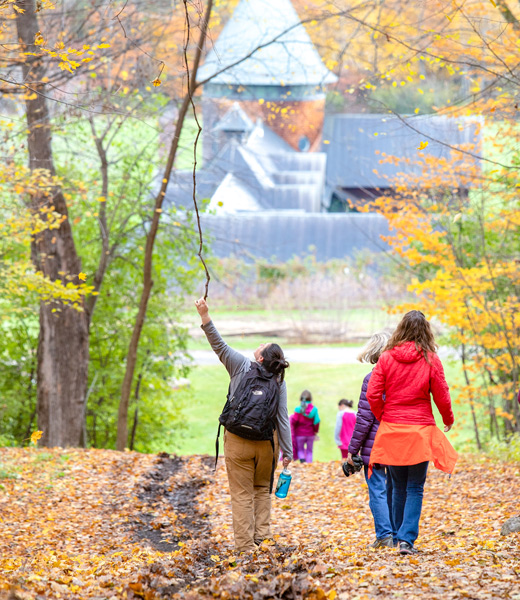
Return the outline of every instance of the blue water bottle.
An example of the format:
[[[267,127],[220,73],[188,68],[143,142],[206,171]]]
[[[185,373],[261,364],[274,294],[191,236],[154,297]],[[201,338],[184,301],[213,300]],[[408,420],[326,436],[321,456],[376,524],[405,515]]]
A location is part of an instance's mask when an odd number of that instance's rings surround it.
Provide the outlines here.
[[[290,470],[284,468],[280,474],[276,487],[275,496],[279,498],[286,498],[288,493],[289,488],[292,477]]]

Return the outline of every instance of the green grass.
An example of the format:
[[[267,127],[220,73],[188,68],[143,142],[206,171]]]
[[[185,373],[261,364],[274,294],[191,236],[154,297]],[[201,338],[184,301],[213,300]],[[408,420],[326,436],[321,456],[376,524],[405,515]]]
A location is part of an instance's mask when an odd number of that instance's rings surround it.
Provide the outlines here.
[[[319,436],[320,440],[315,444],[315,459],[321,461],[335,460],[340,458],[340,453],[334,443],[333,435],[339,398],[354,399],[356,407],[363,378],[371,368],[364,364],[330,365],[296,364],[291,366],[287,373],[288,400],[290,414],[298,404],[299,396],[303,389],[309,389],[319,410],[321,421]],[[183,403],[183,420],[186,425],[185,430],[178,433],[176,437],[165,450],[182,454],[215,454],[215,440],[218,424],[218,417],[225,401],[229,379],[224,366],[213,366],[195,367],[190,376],[190,388],[179,392],[177,400]],[[453,407],[457,424],[449,435],[450,441],[458,448],[464,447],[472,438],[472,431],[467,407],[458,405],[454,400]],[[447,380],[450,385],[461,382],[461,373],[457,366],[445,364]],[[441,425],[441,419],[434,407],[437,422]]]
[[[19,468],[15,466],[11,465],[5,465],[0,462],[0,480],[7,479],[18,479],[20,475],[19,474]]]

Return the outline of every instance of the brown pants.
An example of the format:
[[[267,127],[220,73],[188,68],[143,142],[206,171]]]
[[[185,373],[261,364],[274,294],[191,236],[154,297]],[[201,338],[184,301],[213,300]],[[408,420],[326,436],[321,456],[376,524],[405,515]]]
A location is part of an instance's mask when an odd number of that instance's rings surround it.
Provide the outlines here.
[[[271,496],[269,492],[273,459],[273,451],[270,441],[249,441],[225,430],[224,437],[224,451],[231,498],[235,548],[237,552],[252,550],[255,548],[254,541],[260,542],[271,536],[270,526],[271,508]],[[275,432],[275,466],[277,461],[279,451],[277,437]]]

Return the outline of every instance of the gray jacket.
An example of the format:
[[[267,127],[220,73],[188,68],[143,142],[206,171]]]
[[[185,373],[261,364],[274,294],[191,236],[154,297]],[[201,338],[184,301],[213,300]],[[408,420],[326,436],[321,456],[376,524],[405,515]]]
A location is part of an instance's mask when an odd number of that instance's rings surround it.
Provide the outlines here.
[[[216,354],[227,370],[230,376],[230,395],[232,396],[236,390],[243,376],[250,370],[252,362],[251,360],[233,349],[225,343],[212,321],[207,324],[201,326],[213,350]],[[276,429],[281,450],[284,458],[293,459],[293,453],[291,436],[287,404],[287,389],[284,381],[280,387],[278,409],[276,420]]]

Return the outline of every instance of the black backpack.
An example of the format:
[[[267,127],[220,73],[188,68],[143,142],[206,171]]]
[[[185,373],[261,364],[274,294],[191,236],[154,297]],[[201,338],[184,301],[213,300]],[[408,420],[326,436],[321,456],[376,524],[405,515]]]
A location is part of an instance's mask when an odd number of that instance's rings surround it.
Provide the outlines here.
[[[219,425],[216,442],[216,455],[215,468],[217,463],[219,451],[219,438],[221,425],[225,427],[227,431],[246,439],[257,441],[271,441],[273,452],[273,469],[271,479],[271,489],[276,461],[274,454],[274,436],[276,415],[278,411],[279,395],[279,384],[276,376],[266,371],[258,364],[253,362],[250,369],[241,380],[232,397],[228,391],[227,401],[219,418]]]

